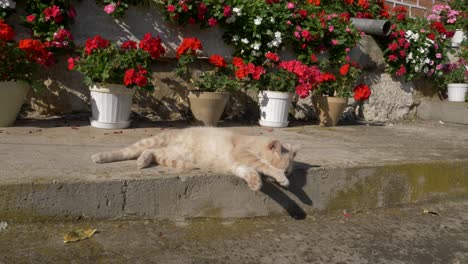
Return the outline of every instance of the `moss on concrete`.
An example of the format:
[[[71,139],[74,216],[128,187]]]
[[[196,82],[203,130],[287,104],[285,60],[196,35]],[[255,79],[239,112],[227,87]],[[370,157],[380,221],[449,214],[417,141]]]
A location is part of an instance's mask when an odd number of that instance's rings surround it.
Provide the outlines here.
[[[437,162],[395,165],[376,167],[373,174],[359,180],[356,184],[338,192],[330,200],[327,205],[327,209],[333,210],[338,209],[353,209],[370,208],[390,206],[405,203],[411,203],[432,200],[440,197],[455,196],[467,194],[468,190],[468,164],[466,161],[456,162]],[[359,177],[360,173],[363,168],[356,168],[347,170],[348,177]]]

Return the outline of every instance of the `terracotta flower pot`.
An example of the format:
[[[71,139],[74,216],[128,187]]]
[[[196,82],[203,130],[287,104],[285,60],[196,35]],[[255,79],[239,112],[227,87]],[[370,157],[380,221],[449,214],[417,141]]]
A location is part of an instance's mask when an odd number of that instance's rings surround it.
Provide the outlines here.
[[[4,127],[11,126],[15,121],[27,94],[30,88],[29,84],[23,81],[2,81],[0,84],[0,127]]]
[[[189,90],[188,93],[188,97],[191,110],[196,122],[201,125],[208,126],[216,126],[222,115],[229,99],[230,94],[226,92],[209,92],[193,90]]]
[[[312,96],[312,101],[314,108],[315,108],[320,120],[320,126],[336,126],[343,112],[348,104],[348,98],[337,97],[321,96]]]

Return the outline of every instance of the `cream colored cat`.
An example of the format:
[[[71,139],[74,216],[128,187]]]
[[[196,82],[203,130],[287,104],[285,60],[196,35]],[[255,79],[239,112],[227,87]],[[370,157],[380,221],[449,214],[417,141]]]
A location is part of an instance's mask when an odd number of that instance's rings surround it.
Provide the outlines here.
[[[289,186],[289,181],[286,175],[291,173],[296,150],[289,144],[282,144],[277,140],[260,136],[250,136],[238,134],[224,129],[208,127],[199,127],[176,130],[170,130],[162,132],[155,136],[141,140],[126,148],[119,150],[94,154],[91,158],[95,163],[102,163],[125,160],[136,159],[138,168],[145,168],[154,162],[160,165],[183,169],[192,167],[205,168],[218,168],[224,171],[230,172],[246,181],[251,190],[259,190],[263,184],[259,173],[273,177],[281,186]]]

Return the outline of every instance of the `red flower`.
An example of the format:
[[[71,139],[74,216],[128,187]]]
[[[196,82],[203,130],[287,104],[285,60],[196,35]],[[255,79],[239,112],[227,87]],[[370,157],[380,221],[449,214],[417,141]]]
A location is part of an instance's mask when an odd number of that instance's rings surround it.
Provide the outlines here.
[[[68,15],[72,20],[75,16],[76,18],[76,11],[74,7],[72,6],[71,5],[68,11]]]
[[[311,54],[310,58],[312,62],[317,62],[318,60],[315,54]]]
[[[71,56],[68,60],[68,70],[73,70],[75,66],[75,61],[77,61],[73,58]]]
[[[24,51],[26,54],[26,58],[30,61],[32,61],[45,66],[49,66],[53,64],[52,55],[52,53],[47,51],[45,46],[41,41],[32,39],[22,39],[24,40],[20,40],[19,45],[18,45],[20,49]]]
[[[348,5],[352,5],[354,2],[354,0],[344,0],[344,2]]]
[[[37,17],[33,14],[29,15],[26,17],[26,19],[29,23],[33,22],[36,18]]]
[[[124,50],[137,49],[137,43],[135,41],[129,40],[122,43],[121,48],[122,49]]]
[[[303,10],[299,10],[299,14],[303,19],[307,17],[308,13],[307,15],[307,11],[302,9]]]
[[[351,14],[347,12],[340,14],[340,18],[344,21],[349,21],[351,17]]]
[[[348,73],[350,66],[350,64],[346,64],[342,66],[339,71],[341,75],[346,75]]]
[[[173,12],[177,9],[176,8],[174,5],[168,5],[167,7],[167,11],[172,13]]]
[[[261,66],[256,66],[254,71],[252,75],[253,79],[255,80],[259,80],[264,73],[266,72],[265,69]]]
[[[9,41],[13,40],[15,33],[12,27],[11,27],[5,23],[0,18],[0,40],[5,41]]]
[[[434,40],[435,40],[435,34],[433,33],[429,33],[427,36],[429,39]]]
[[[192,25],[196,23],[196,20],[192,17],[190,17],[188,21],[188,23]]]
[[[136,76],[136,72],[133,68],[126,71],[124,77],[124,84],[125,86],[129,86],[133,83]]]
[[[107,48],[110,44],[110,42],[99,35],[96,35],[94,38],[90,39],[88,38],[85,43],[85,52],[89,55],[93,53],[95,51],[93,50]]]
[[[207,11],[207,8],[205,4],[203,3],[201,3],[198,7],[198,15],[197,15],[199,20],[203,20],[205,19],[205,15]]]
[[[371,94],[371,90],[367,85],[363,84],[358,84],[354,89],[354,97],[355,101],[363,101],[367,100],[370,96]]]
[[[403,50],[401,50],[400,53],[399,52],[401,58],[405,58],[406,56],[406,52]]]
[[[209,59],[209,63],[210,63],[216,67],[223,68],[227,66],[226,62],[224,58],[218,55],[214,54]]]
[[[370,5],[368,1],[369,0],[359,0],[358,3],[359,6],[366,10],[367,9],[371,6]]]
[[[269,52],[264,56],[268,59],[273,62],[278,62],[280,58],[279,57],[277,54],[270,52]]]
[[[217,25],[218,23],[217,19],[216,19],[212,17],[208,20],[208,25],[212,27]]]
[[[400,67],[400,68],[396,73],[397,76],[401,76],[405,74],[406,74],[406,69],[404,65],[402,64]]]
[[[243,79],[248,76],[248,73],[246,67],[245,68],[243,64],[242,66],[241,66],[236,70],[235,74],[238,79]]]
[[[336,81],[336,78],[334,74],[330,73],[324,73],[322,74],[321,74],[320,78],[320,82],[325,82]]]
[[[397,43],[393,42],[392,43],[388,45],[388,48],[392,51],[394,51],[398,49],[399,47]]]
[[[152,59],[156,59],[160,57],[161,55],[165,54],[165,48],[162,46],[160,37],[154,37],[149,33],[144,34],[144,38],[140,41],[139,46],[140,48],[149,53]]]
[[[176,57],[179,58],[180,58],[180,56],[185,54],[188,53],[194,55],[197,50],[201,50],[202,49],[202,45],[199,39],[195,38],[184,38],[183,42],[182,43],[178,48],[176,53]]]
[[[59,17],[61,14],[60,8],[58,6],[54,5],[51,7],[47,7],[49,8],[44,9],[43,13],[45,16],[45,20],[48,21],[53,17],[55,22],[60,22],[61,20],[60,18],[60,21],[56,21],[55,18]]]
[[[232,15],[232,9],[229,5],[225,5],[223,9],[223,13],[224,17],[231,17]]]
[[[242,59],[238,57],[234,57],[232,61],[232,64],[236,67],[240,67],[244,65],[244,63]]]
[[[124,85],[128,87],[134,84],[140,87],[145,87],[148,83],[148,79],[146,75],[148,74],[148,71],[143,68],[139,66],[138,67],[138,71],[132,68],[133,69],[129,69],[125,72],[124,79]]]
[[[392,54],[390,56],[389,54],[388,60],[391,61],[396,61],[398,58],[396,55]]]

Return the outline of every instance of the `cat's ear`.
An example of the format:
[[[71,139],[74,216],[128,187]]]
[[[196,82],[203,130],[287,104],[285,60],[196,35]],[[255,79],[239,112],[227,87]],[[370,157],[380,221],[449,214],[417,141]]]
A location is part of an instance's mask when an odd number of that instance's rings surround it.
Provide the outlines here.
[[[280,142],[277,140],[273,140],[269,142],[267,146],[268,149],[274,152],[281,153],[282,146]]]

